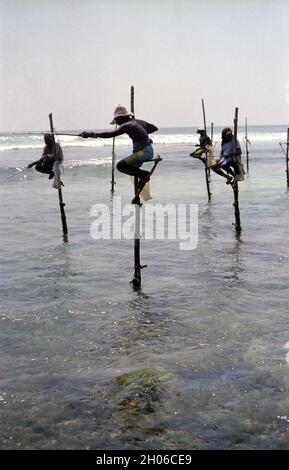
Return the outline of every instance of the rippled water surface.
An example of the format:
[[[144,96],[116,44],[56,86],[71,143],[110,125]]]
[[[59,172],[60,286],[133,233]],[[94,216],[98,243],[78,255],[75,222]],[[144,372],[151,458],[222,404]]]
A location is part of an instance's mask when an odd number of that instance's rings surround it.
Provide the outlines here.
[[[217,176],[212,176],[212,202],[208,205],[202,164],[187,157],[191,146],[156,145],[156,149],[164,158],[152,180],[153,202],[196,203],[199,208],[199,241],[196,250],[180,252],[178,241],[142,240],[141,259],[148,267],[142,271],[142,291],[134,291],[129,283],[133,274],[133,240],[93,240],[90,235],[90,210],[93,204],[102,203],[112,206],[110,187],[110,148],[65,147],[66,165],[64,195],[69,233],[69,243],[63,243],[57,196],[45,176],[31,170],[1,184],[1,259],[0,374],[0,445],[3,449],[288,449],[289,429],[289,366],[286,361],[286,344],[289,339],[288,303],[288,237],[289,217],[284,158],[277,143],[252,141],[250,175],[240,185],[240,206],[243,231],[238,238],[234,232],[233,191]],[[1,153],[1,179],[38,157],[39,149],[7,150]],[[133,187],[127,177],[117,173],[116,195],[122,195],[124,203],[130,202]],[[118,148],[118,159],[127,154],[127,146]]]

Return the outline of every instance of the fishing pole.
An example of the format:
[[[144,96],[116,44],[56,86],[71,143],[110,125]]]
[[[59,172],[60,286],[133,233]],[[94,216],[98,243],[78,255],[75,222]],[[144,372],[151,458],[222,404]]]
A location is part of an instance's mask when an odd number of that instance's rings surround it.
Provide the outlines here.
[[[18,170],[7,177],[1,180],[0,179],[0,184],[3,183],[14,176],[28,169],[28,167],[25,167],[25,168]]]
[[[69,136],[82,137],[78,134],[72,133],[62,133],[56,132],[54,129],[54,132],[48,131],[37,131],[31,132],[33,131],[18,132],[14,132],[0,133],[0,136],[9,136],[13,135],[17,136],[24,135],[65,135]]]
[[[279,144],[285,156],[286,156],[286,153],[283,147],[283,144],[289,145],[287,144],[289,143],[284,143],[279,142]]]
[[[56,132],[52,133],[53,132],[49,133],[48,132],[44,134],[51,134],[64,136],[68,136],[81,137],[81,135],[80,134],[68,133],[61,133],[57,132],[56,134]]]
[[[34,131],[24,131],[22,132],[1,132],[0,135],[1,136],[20,135],[40,135],[45,134],[50,132]]]

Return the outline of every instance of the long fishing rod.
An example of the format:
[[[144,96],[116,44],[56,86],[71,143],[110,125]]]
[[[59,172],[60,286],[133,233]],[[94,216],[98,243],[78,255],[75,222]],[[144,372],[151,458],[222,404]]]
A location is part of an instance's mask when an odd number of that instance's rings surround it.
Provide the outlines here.
[[[80,137],[80,138],[82,137],[78,134],[70,133],[61,133],[57,132],[56,134],[56,132],[52,133],[47,132],[44,134],[51,134],[65,136],[69,136]]]
[[[50,132],[36,131],[25,131],[21,132],[19,131],[17,132],[0,132],[0,136],[20,135],[41,135]]]
[[[37,131],[33,132],[18,132],[0,133],[0,138],[1,136],[20,135],[45,135],[45,134],[49,135],[53,135],[58,136],[56,135],[65,136],[82,137],[78,134],[72,133],[67,133],[53,132],[47,131],[45,132],[41,131]],[[165,143],[158,143],[158,145],[173,146],[190,146],[194,144],[191,142],[189,143],[177,143],[173,144]],[[286,142],[283,143],[286,144]]]
[[[287,144],[288,143],[283,143],[279,142],[279,144],[285,156],[286,156],[286,153],[283,147],[283,145]]]
[[[13,132],[6,132],[0,133],[0,136],[9,136],[13,135],[17,136],[24,135],[61,135],[66,136],[64,135],[71,136],[80,137],[80,135],[79,134],[71,133],[60,133],[55,131],[55,129],[54,128],[54,132],[48,131],[35,131]]]
[[[286,156],[286,152],[283,147],[283,145],[287,145],[285,146],[289,145],[289,142],[279,142],[279,144],[285,156]]]
[[[25,167],[25,168],[18,170],[16,170],[18,171],[11,174],[7,177],[1,180],[0,179],[0,184],[3,183],[14,176],[19,174],[28,169],[28,167]]]

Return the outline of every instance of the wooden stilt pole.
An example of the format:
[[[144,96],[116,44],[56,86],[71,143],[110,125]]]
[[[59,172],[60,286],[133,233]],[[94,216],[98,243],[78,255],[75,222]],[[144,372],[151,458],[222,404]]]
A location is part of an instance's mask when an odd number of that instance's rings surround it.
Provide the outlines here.
[[[238,182],[235,182],[233,185],[234,198],[234,202],[235,220],[235,228],[237,233],[240,233],[241,231],[240,210],[239,212],[239,203],[238,194],[239,196]]]
[[[140,214],[141,208],[139,205],[135,205],[135,223],[134,244],[134,276],[131,282],[134,288],[139,289],[141,286],[141,270],[143,266],[141,266],[140,261]]]
[[[208,196],[208,200],[210,203],[211,199],[210,182],[210,169],[208,166],[208,156],[206,151],[205,164],[205,173],[207,192]],[[205,136],[207,136],[206,122],[205,109],[204,105],[204,101],[202,98],[202,106],[203,116],[204,126]]]
[[[248,138],[247,121],[247,116],[245,119],[245,138],[246,154],[246,161],[247,175],[249,172],[249,153],[248,142],[249,144]]]
[[[134,116],[135,111],[134,108],[134,86],[131,86],[130,102],[130,106],[131,112]]]
[[[239,210],[239,200],[238,196],[239,196],[238,182],[234,181],[233,185],[232,183],[232,187],[234,194],[234,201],[235,223],[235,228],[237,233],[240,233],[241,231],[240,211]],[[234,141],[233,150],[234,154],[236,154],[237,146],[237,142],[238,122],[238,108],[235,108],[234,127]]]
[[[115,161],[116,157],[115,152],[115,137],[113,137],[112,152],[112,161],[111,178],[111,192],[114,193],[114,187],[116,183],[115,182]]]
[[[140,261],[140,213],[141,207],[135,204],[135,222],[134,245],[134,276],[131,282],[134,288],[139,289],[141,286],[141,271],[142,267]],[[134,107],[134,86],[131,86],[130,97],[130,109],[133,116],[135,112]],[[135,195],[137,194],[138,184],[138,179],[135,175],[134,180],[134,187]]]
[[[65,212],[64,208],[65,204],[63,201],[62,191],[61,186],[58,190],[59,203],[61,216],[62,225],[63,233],[63,239],[65,242],[69,240],[67,238],[68,230],[67,225]],[[50,126],[52,138],[53,152],[55,159],[56,157],[56,150],[54,132],[52,113],[50,113],[49,116]]]
[[[212,148],[215,148],[213,147],[213,143],[214,127],[214,123],[211,123],[211,136]],[[211,171],[210,167],[208,168],[209,172],[209,179],[211,179]]]
[[[289,127],[287,130],[287,137],[286,154],[286,170],[287,182],[287,186],[289,189]]]

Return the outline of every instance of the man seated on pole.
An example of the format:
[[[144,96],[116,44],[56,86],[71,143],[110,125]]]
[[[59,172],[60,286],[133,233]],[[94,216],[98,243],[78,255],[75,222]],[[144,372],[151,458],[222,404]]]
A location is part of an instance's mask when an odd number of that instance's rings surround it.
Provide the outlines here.
[[[227,179],[226,184],[230,184],[233,183],[238,173],[238,159],[241,155],[241,148],[238,139],[236,143],[236,148],[234,151],[234,138],[232,129],[228,128],[224,128],[222,132],[221,150],[221,154],[220,158],[216,162],[216,164],[211,166],[211,169],[216,173]]]
[[[206,135],[205,130],[200,128],[198,128],[196,133],[200,134],[199,140],[199,144],[194,145],[199,148],[193,152],[189,155],[194,158],[198,158],[202,160],[203,161],[205,161],[205,159],[202,155],[205,153],[212,153],[212,142],[208,135]]]
[[[119,127],[115,130],[108,132],[82,132],[79,136],[86,138],[90,137],[93,138],[110,138],[124,134],[128,134],[133,143],[133,153],[129,156],[121,160],[117,164],[117,169],[121,172],[130,175],[135,176],[139,178],[138,189],[138,193],[142,189],[149,180],[150,172],[140,169],[140,168],[144,162],[151,161],[153,158],[153,151],[152,142],[148,135],[157,131],[157,127],[143,120],[135,119],[133,115],[127,111],[127,110],[124,106],[118,105],[115,110],[113,119],[111,124],[117,124]],[[139,203],[133,199],[132,203]]]
[[[54,155],[53,150],[53,136],[50,134],[44,134],[44,140],[45,144],[41,158],[38,160],[29,164],[26,168],[32,168],[34,165],[36,170],[42,173],[49,174],[49,179],[53,179],[55,175],[53,169],[55,161],[62,163],[63,159],[63,154],[62,149],[59,143],[55,141],[55,147],[56,155]]]

